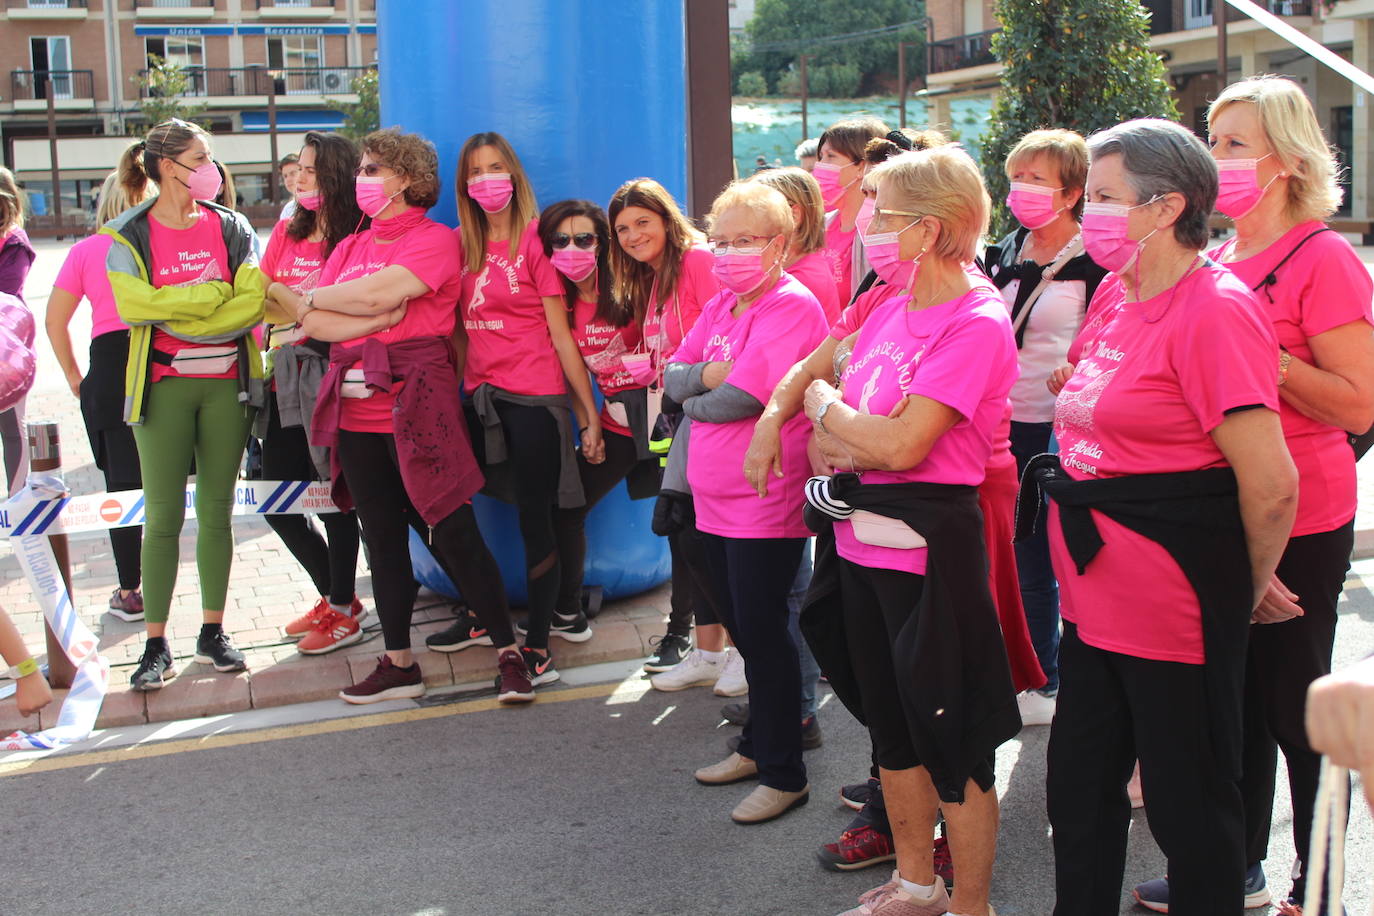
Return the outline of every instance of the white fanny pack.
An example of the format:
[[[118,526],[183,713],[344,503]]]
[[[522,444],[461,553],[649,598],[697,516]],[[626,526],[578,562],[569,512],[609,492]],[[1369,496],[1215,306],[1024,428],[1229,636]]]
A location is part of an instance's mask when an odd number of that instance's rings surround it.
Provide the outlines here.
[[[606,413],[610,421],[623,428],[629,428],[629,421],[626,407],[624,403],[616,401],[607,400],[605,404]]]
[[[179,350],[171,362],[171,370],[182,376],[210,375],[219,375],[233,370],[237,363],[238,350],[236,346],[212,346],[208,347],[189,347]]]
[[[350,369],[345,371],[343,380],[340,386],[340,395],[345,398],[364,399],[372,397],[375,391],[366,384],[364,370],[360,369]]]
[[[849,518],[855,539],[866,545],[898,549],[915,549],[927,547],[927,542],[923,537],[903,521],[866,510],[855,510]]]

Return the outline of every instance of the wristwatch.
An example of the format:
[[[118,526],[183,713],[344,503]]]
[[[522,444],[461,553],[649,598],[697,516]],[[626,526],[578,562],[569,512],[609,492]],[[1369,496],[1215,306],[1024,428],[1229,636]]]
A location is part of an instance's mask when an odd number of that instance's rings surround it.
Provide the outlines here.
[[[37,662],[33,657],[29,657],[18,664],[8,669],[6,676],[16,681],[22,678],[38,672],[39,668]]]
[[[834,404],[843,402],[841,398],[834,398],[827,401],[820,406],[816,412],[815,421],[818,426],[824,431],[828,433],[824,425],[824,419],[828,411]]]

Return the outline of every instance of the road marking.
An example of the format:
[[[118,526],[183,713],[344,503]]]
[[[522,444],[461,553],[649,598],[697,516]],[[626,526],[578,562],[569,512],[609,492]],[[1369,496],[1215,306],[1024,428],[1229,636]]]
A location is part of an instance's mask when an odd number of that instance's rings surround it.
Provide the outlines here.
[[[118,749],[56,755],[37,759],[0,763],[0,777],[22,774],[33,774],[153,758],[189,752],[221,749],[274,741],[301,738],[494,710],[504,705],[493,697],[453,703],[234,733],[140,744]],[[611,682],[541,693],[535,707],[609,696],[620,686]]]

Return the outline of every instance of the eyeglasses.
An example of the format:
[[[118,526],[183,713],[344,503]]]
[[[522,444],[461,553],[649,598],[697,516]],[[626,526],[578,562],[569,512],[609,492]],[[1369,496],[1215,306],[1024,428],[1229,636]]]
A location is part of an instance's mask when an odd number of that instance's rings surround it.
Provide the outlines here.
[[[593,248],[597,241],[595,233],[589,232],[570,234],[560,232],[553,235],[551,239],[551,245],[553,249],[558,250],[565,249],[570,243],[581,249],[587,250]]]
[[[729,240],[708,238],[707,247],[714,254],[723,254],[729,249],[745,249],[750,248],[756,243],[769,241],[772,237],[766,236],[743,235]]]
[[[359,166],[355,171],[355,176],[376,177],[385,169],[394,173],[394,170],[387,166],[377,163],[368,163],[370,164]]]
[[[880,231],[879,227],[886,226],[888,217],[903,217],[909,220],[905,225],[910,226],[921,219],[926,215],[911,211],[899,210],[892,210],[875,207],[873,217],[870,223],[870,231],[876,232]]]

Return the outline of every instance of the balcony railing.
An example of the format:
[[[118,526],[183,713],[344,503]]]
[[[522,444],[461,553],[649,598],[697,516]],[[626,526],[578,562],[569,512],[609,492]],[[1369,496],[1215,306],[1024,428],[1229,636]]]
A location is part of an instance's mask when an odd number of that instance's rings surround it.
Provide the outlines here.
[[[94,89],[93,70],[16,70],[11,73],[11,99],[17,101],[46,100],[50,93],[54,100],[80,99],[94,99]]]
[[[215,0],[134,0],[134,7],[138,10],[150,10],[163,9],[178,10],[208,8],[213,9],[215,5]]]
[[[327,8],[331,9],[335,7],[335,0],[256,0],[256,5],[259,10],[266,9],[289,10],[294,8],[301,9],[312,9]]]
[[[352,80],[371,69],[367,67],[277,68],[256,67],[240,68],[188,68],[182,69],[188,80],[188,88],[181,95],[190,97],[265,96],[274,93],[280,95],[342,95],[352,93]],[[154,93],[145,84],[141,89],[141,95],[146,98]],[[139,71],[140,82],[148,71]]]
[[[986,31],[928,43],[928,73],[940,73],[996,62],[990,46],[992,36],[1001,30]]]
[[[88,5],[88,0],[6,0],[7,9],[55,10],[70,9],[86,9]]]

